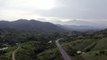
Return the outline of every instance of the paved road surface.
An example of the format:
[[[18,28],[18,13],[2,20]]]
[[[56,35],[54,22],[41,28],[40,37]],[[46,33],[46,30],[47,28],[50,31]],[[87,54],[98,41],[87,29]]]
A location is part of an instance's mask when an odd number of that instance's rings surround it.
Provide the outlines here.
[[[13,51],[12,56],[12,60],[16,60],[15,57],[15,55],[18,49],[19,49],[19,45],[17,49]]]
[[[58,41],[62,39],[57,39],[59,40],[56,40],[56,44],[59,49],[60,53],[61,53],[63,58],[65,59],[63,60],[71,60],[70,56],[69,56],[61,46],[59,43],[60,42]]]

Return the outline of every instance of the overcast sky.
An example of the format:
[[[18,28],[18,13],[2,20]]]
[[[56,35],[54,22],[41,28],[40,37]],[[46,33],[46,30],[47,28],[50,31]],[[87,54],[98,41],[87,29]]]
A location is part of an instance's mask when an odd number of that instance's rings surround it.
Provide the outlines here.
[[[89,21],[96,23],[102,23],[102,24],[106,22],[107,23],[106,21],[107,17],[107,0],[0,0],[0,20],[16,20],[21,18],[28,19],[37,19],[39,20],[52,22],[57,23],[63,23],[76,20],[77,18],[77,20],[81,20],[91,22]]]

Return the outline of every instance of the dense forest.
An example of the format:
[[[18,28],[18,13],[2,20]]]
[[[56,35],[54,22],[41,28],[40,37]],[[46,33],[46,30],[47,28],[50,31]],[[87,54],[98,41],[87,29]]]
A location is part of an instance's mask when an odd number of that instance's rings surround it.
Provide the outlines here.
[[[58,38],[60,38],[63,34],[60,33],[60,34],[56,32],[46,33],[30,32],[24,32],[13,30],[6,29],[2,29],[1,31],[0,29],[0,48],[7,47],[8,47],[8,49],[2,50],[0,50],[0,60],[11,60],[12,58],[11,59],[12,55],[12,52],[19,47],[19,48],[16,54],[17,57],[15,58],[18,60],[35,60],[35,59],[39,60],[43,60],[45,59],[50,60],[54,59],[52,60],[57,60],[61,59],[61,57],[60,53],[59,53],[57,48],[56,47],[55,43],[53,42]]]

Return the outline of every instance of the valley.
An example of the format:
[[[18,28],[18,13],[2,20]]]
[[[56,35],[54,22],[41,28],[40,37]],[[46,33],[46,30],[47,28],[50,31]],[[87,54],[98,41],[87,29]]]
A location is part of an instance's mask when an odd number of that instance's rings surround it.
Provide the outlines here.
[[[99,60],[106,60],[107,50],[107,39],[106,41],[107,34],[107,30],[93,31],[92,32],[88,31],[83,32],[79,31],[68,31],[64,29],[62,31],[59,27],[58,30],[53,29],[53,31],[51,30],[49,31],[41,30],[41,32],[36,30],[37,31],[32,30],[28,31],[18,27],[16,30],[16,28],[12,28],[8,27],[10,28],[1,28],[0,31],[0,60],[45,60],[43,59],[50,60]],[[38,28],[35,27],[37,30]],[[29,27],[24,27],[27,28]],[[34,26],[36,25],[32,25]],[[42,26],[44,26],[43,24]],[[47,28],[46,30],[48,30]]]

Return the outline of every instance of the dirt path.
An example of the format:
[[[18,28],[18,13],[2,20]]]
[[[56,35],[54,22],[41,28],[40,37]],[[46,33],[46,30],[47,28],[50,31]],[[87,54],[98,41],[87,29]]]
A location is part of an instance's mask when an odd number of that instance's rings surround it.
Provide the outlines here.
[[[13,51],[12,56],[12,60],[16,60],[15,55],[19,48],[19,45],[17,49]]]

